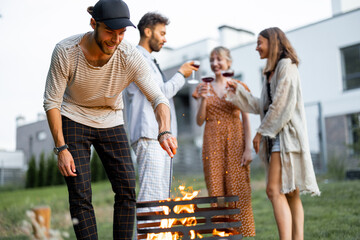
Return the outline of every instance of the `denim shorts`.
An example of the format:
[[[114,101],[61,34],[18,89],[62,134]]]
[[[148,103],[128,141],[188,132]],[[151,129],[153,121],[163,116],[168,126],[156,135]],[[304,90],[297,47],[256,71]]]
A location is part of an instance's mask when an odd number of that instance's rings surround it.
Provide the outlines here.
[[[280,143],[279,134],[278,136],[277,134],[275,139],[270,139],[270,141],[272,142],[271,146],[272,144],[271,152],[280,152]]]

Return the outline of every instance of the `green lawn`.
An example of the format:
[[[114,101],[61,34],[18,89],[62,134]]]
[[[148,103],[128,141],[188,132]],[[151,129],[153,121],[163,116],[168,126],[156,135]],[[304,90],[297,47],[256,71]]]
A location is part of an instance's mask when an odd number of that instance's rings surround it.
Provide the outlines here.
[[[319,186],[322,193],[321,197],[302,196],[303,203],[305,211],[305,239],[347,240],[360,239],[360,181],[339,181],[326,183],[319,180]],[[75,239],[68,210],[67,191],[65,186],[59,186],[57,187],[42,188],[33,190],[0,191],[0,239],[30,239],[21,231],[22,221],[27,219],[25,212],[33,207],[41,205],[46,205],[50,206],[52,211],[51,228],[68,232],[70,235],[70,239]],[[257,177],[252,181],[253,187],[253,207],[255,219],[257,237],[248,239],[266,240],[278,238],[276,226],[273,216],[271,205],[265,194],[263,179]],[[112,239],[112,214],[113,194],[108,182],[93,183],[93,201],[97,218],[99,234],[99,239]],[[194,190],[201,190],[200,196],[206,196],[205,184],[202,176],[175,176],[173,183],[173,189],[179,185],[192,186]]]

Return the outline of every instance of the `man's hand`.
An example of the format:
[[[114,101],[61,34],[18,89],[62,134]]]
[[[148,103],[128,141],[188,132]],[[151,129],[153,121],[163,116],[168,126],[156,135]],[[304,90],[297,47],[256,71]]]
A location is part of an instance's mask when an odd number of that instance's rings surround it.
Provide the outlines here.
[[[67,177],[69,176],[73,177],[77,176],[76,171],[75,164],[72,156],[70,152],[66,149],[66,150],[61,151],[58,156],[58,167],[62,175]]]
[[[190,61],[185,63],[179,68],[179,70],[178,71],[183,74],[185,78],[187,78],[191,75],[193,70],[195,71],[199,71],[197,70],[200,68],[193,66],[194,61]]]
[[[178,147],[177,143],[177,139],[173,136],[171,134],[167,133],[167,134],[162,135],[159,140],[159,142],[161,146],[168,154],[172,159],[176,153],[177,147]]]

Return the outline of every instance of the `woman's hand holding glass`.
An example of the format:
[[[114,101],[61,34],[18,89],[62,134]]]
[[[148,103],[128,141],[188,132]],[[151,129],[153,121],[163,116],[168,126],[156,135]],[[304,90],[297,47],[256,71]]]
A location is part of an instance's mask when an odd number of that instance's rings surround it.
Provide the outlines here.
[[[201,79],[205,84],[206,82],[208,92],[207,93],[207,97],[213,96],[212,92],[211,94],[210,91],[210,87],[211,81],[212,83],[215,79],[215,76],[211,75],[207,76],[205,76],[201,77]]]
[[[209,98],[209,93],[210,91],[208,87],[207,83],[203,82],[199,84],[198,90],[198,94],[199,94],[201,98],[206,99],[208,96]]]

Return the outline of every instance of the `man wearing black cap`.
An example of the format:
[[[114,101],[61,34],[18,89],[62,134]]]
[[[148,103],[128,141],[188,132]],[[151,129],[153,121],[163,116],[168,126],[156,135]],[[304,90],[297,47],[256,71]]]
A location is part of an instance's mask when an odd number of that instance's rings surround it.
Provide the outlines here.
[[[170,132],[170,117],[169,102],[157,85],[152,79],[149,67],[137,49],[123,40],[127,26],[135,26],[131,23],[127,4],[121,0],[99,0],[94,7],[89,7],[88,11],[92,16],[90,24],[94,31],[73,36],[63,40],[57,44],[53,52],[46,82],[44,97],[44,108],[46,112],[50,129],[55,143],[54,151],[58,157],[58,166],[67,183],[69,195],[70,211],[77,239],[97,239],[96,221],[92,204],[90,162],[91,145],[95,148],[101,159],[115,194],[113,235],[115,239],[131,239],[133,230],[135,211],[135,176],[133,164],[130,155],[126,133],[123,126],[123,110],[122,92],[131,82],[135,83],[151,103],[158,123],[159,141],[163,149],[172,157],[176,151],[177,142]]]

